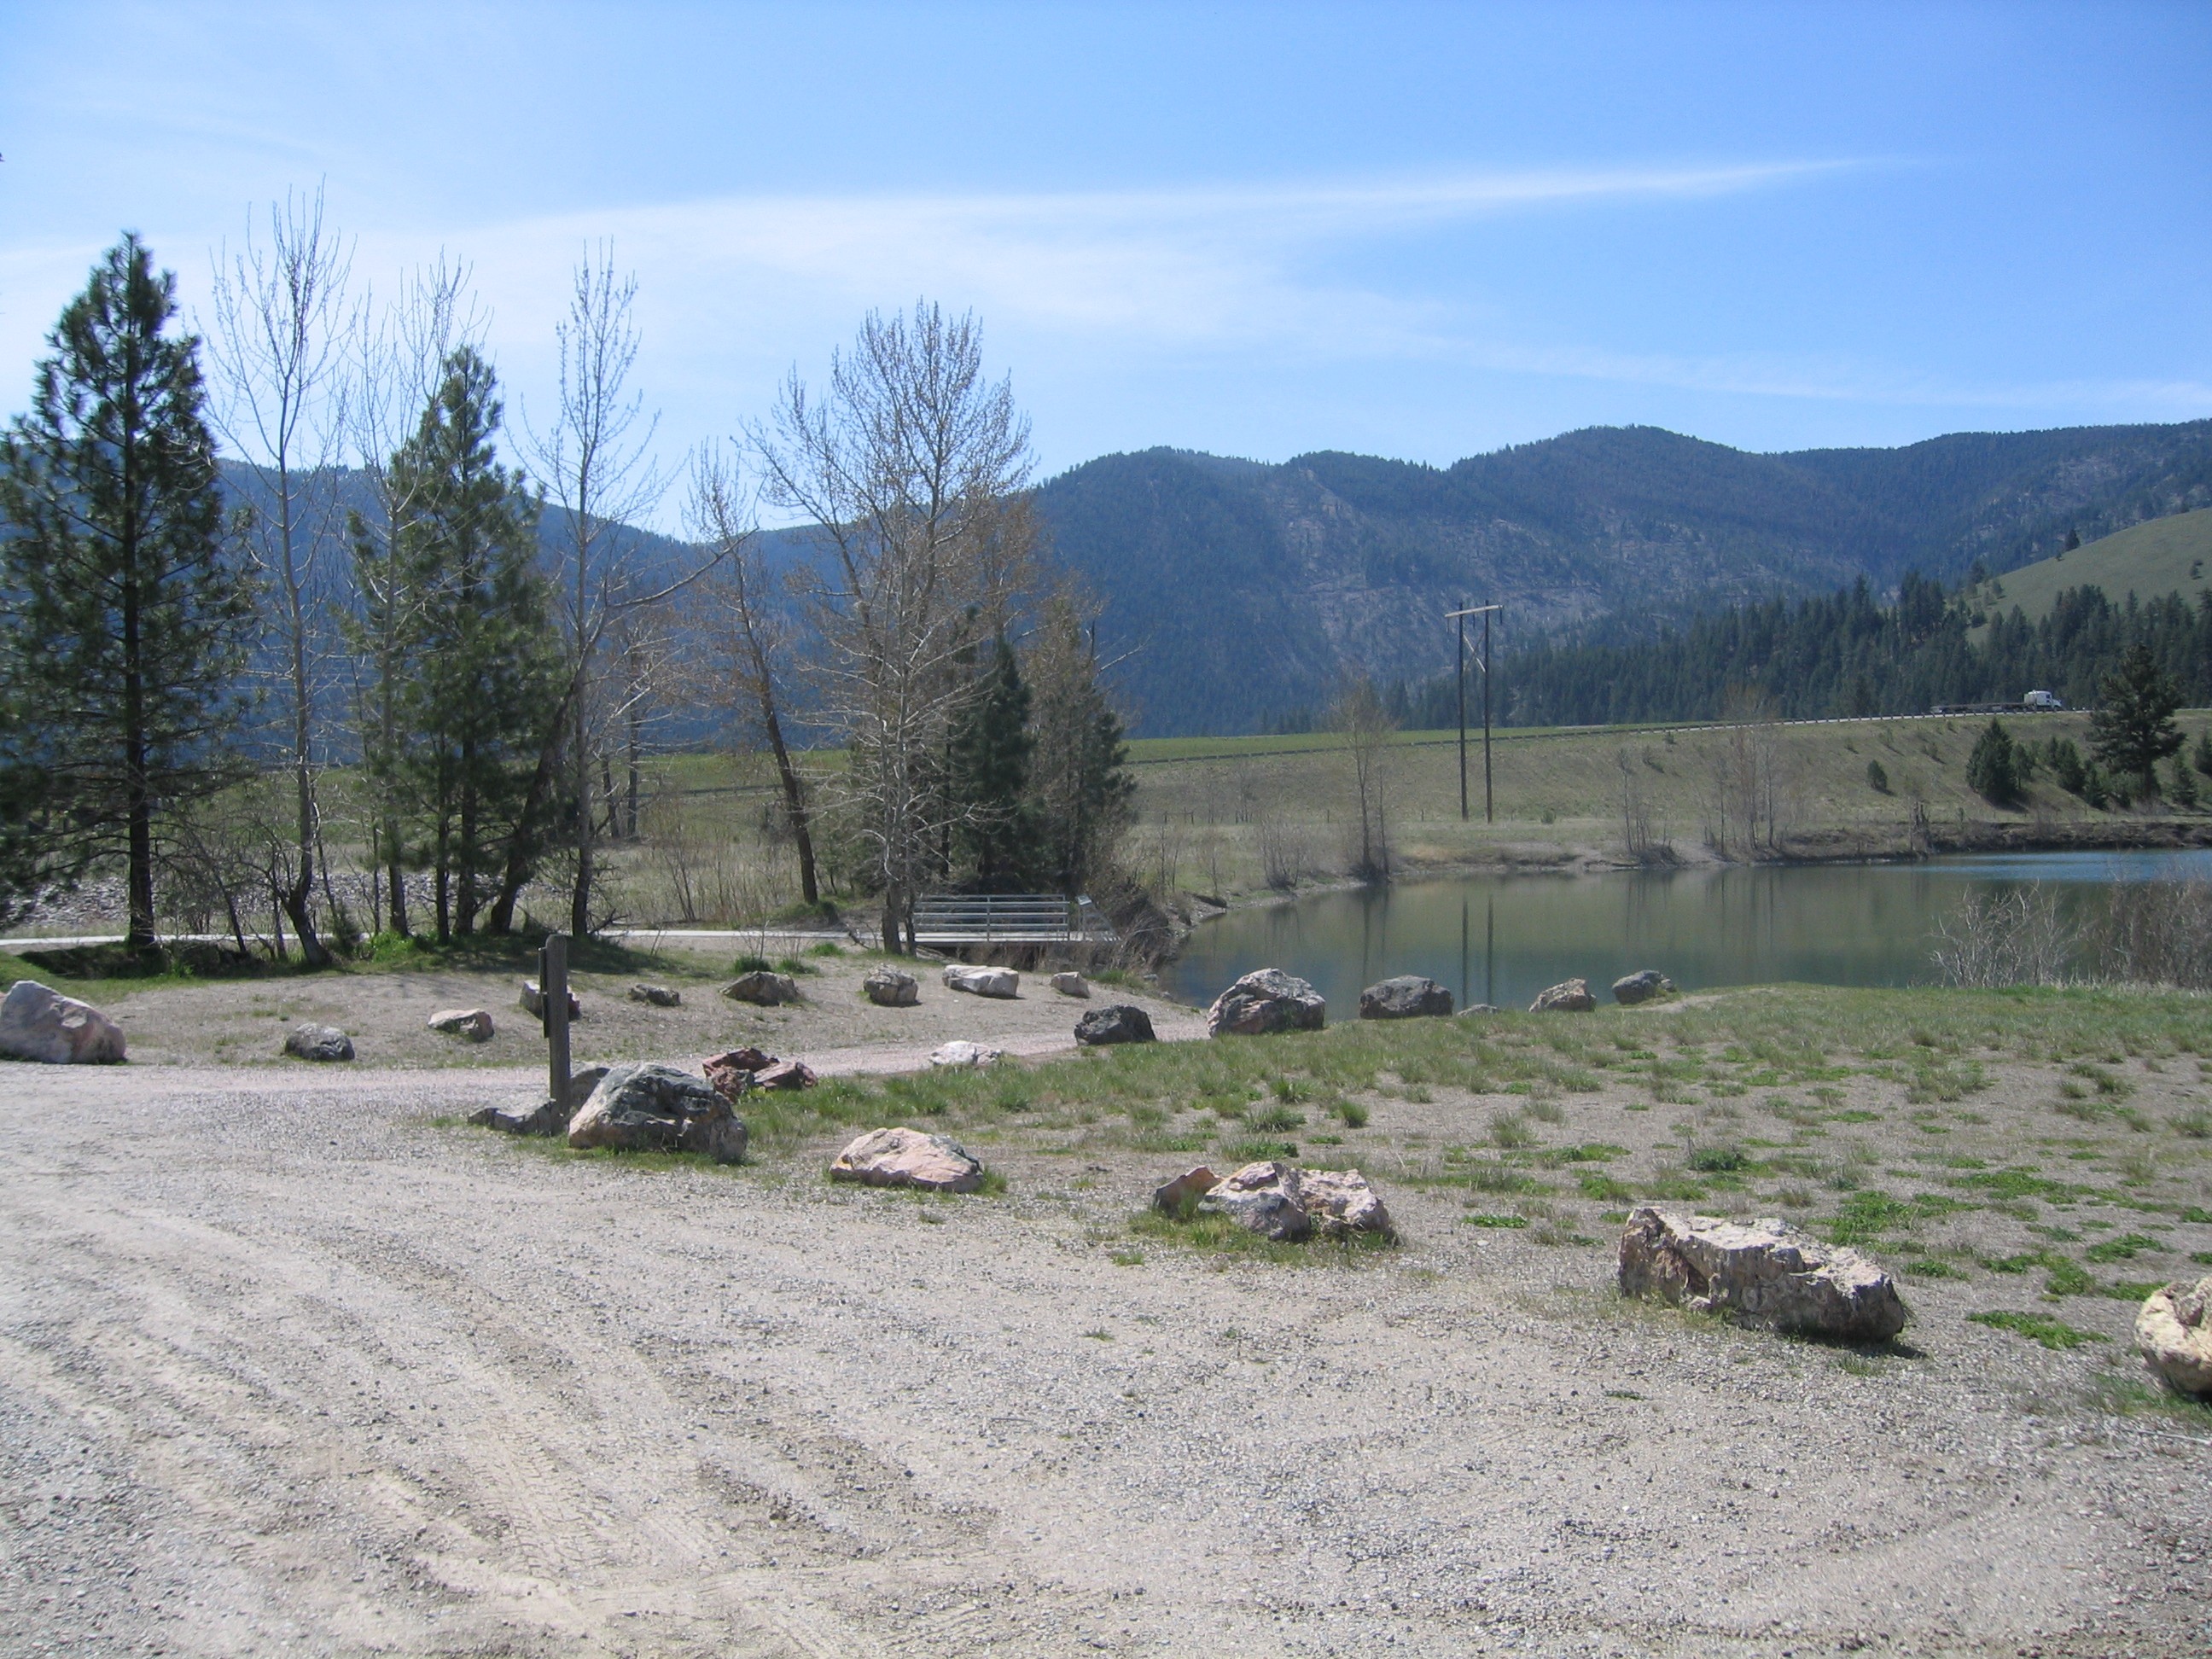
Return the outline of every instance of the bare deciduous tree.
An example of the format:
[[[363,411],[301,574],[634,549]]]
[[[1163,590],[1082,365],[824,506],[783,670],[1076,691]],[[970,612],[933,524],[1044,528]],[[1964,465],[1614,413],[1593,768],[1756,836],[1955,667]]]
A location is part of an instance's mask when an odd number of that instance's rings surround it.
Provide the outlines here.
[[[787,740],[782,718],[792,630],[787,617],[778,610],[754,531],[754,516],[741,492],[736,460],[720,447],[708,447],[695,457],[689,515],[691,533],[719,557],[718,574],[709,591],[720,618],[737,713],[757,726],[773,757],[799,870],[803,901],[811,907],[820,900],[808,791]]]
[[[751,433],[770,501],[810,520],[824,556],[806,595],[825,650],[817,667],[823,714],[844,733],[852,759],[838,784],[883,901],[883,945],[895,952],[910,946],[912,903],[953,811],[943,786],[943,761],[954,715],[976,684],[961,658],[1003,629],[1028,572],[1036,532],[1025,489],[1030,466],[1027,424],[1015,410],[1010,382],[984,380],[979,328],[971,315],[948,319],[937,306],[918,303],[911,315],[868,316],[850,353],[834,357],[826,395],[817,403],[794,371],[770,421]]]
[[[1353,873],[1363,881],[1388,880],[1390,866],[1387,821],[1387,753],[1396,723],[1370,678],[1362,673],[1346,676],[1330,711],[1330,727],[1342,736],[1352,769],[1354,801],[1358,814],[1358,850]]]
[[[567,656],[567,680],[532,788],[533,806],[554,788],[565,750],[576,842],[570,905],[570,932],[580,938],[591,932],[596,824],[593,801],[594,726],[634,706],[617,673],[613,700],[597,697],[599,652],[620,617],[666,599],[702,574],[707,564],[648,574],[641,566],[635,522],[649,514],[665,492],[669,482],[648,453],[658,417],[645,416],[641,397],[629,386],[641,342],[634,320],[636,279],[616,274],[611,244],[601,243],[575,267],[568,313],[556,329],[560,367],[557,408],[549,429],[532,434],[532,465],[547,498],[564,514],[558,605]],[[522,881],[510,881],[492,918],[494,931],[504,931]]]
[[[320,191],[270,206],[267,242],[257,240],[250,218],[243,251],[219,255],[213,275],[214,327],[208,335],[216,384],[215,422],[229,447],[254,470],[245,520],[250,550],[275,605],[265,618],[283,679],[295,799],[295,845],[281,902],[310,967],[329,960],[312,913],[319,831],[316,709],[329,673],[326,586],[331,546],[340,535],[335,484],[345,419],[348,251],[325,226]]]

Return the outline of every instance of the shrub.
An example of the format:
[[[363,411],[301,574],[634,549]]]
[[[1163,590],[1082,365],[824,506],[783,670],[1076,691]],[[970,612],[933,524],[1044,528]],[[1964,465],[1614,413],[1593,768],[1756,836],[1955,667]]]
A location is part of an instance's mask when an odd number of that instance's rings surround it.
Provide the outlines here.
[[[1870,787],[1878,793],[1886,794],[1889,793],[1890,785],[1886,770],[1878,760],[1869,760],[1866,770],[1867,780]]]
[[[2068,793],[2081,796],[2087,780],[2084,762],[2077,748],[2069,738],[2054,736],[2045,743],[2045,757],[2056,781]]]

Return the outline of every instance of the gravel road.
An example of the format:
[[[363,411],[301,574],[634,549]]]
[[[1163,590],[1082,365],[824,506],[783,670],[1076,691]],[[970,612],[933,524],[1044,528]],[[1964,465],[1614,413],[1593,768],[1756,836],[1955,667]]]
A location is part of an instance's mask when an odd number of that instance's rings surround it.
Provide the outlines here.
[[[1139,1262],[1103,1242],[1159,1170],[1012,1158],[1008,1197],[953,1201],[827,1188],[814,1146],[731,1173],[562,1158],[448,1121],[492,1089],[528,1087],[532,1073],[3,1067],[0,1118],[0,1652],[671,1655],[1525,1653],[1591,1655],[2185,1654],[2212,1650],[2212,1445],[2153,1419],[2107,1419],[2071,1401],[2083,1362],[1948,1317],[1901,1357],[1869,1359],[1625,1305],[1607,1294],[1602,1250],[1540,1250],[1455,1224],[1450,1200],[1391,1192],[1408,1247],[1348,1266],[1287,1267],[1152,1247]]]

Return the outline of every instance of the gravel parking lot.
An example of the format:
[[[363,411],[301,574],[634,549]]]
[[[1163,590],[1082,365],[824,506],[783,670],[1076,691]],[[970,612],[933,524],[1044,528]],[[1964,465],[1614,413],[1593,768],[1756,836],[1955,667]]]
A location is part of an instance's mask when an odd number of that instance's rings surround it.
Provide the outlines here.
[[[737,1170],[565,1156],[455,1121],[489,1091],[527,1090],[526,1070],[132,1066],[118,1071],[7,1066],[0,1114],[0,1650],[83,1653],[782,1654],[1519,1652],[1574,1654],[2195,1654],[2212,1647],[2212,1444],[2187,1422],[2097,1409],[2098,1379],[2138,1373],[2115,1340],[2059,1352],[1960,1318],[1989,1285],[1914,1284],[1915,1324],[1897,1350],[1859,1355],[1622,1303],[1609,1291],[1609,1250],[1461,1224],[1462,1194],[1385,1182],[1404,1248],[1291,1265],[1129,1240],[1127,1219],[1172,1158],[1003,1142],[987,1154],[1010,1182],[1003,1198],[928,1199],[824,1185],[828,1139],[775,1147]],[[2122,1335],[2130,1308],[2069,1301],[2067,1319]],[[1417,1133],[1448,1101],[1378,1116],[1371,1133]],[[1632,1121],[1601,1093],[1562,1133]]]

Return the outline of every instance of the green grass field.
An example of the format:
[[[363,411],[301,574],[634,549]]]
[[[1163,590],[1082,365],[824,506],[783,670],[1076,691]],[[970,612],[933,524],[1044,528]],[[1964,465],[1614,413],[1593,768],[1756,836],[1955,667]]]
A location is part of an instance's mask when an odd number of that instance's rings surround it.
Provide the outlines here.
[[[2212,589],[2212,509],[2203,509],[2147,521],[2057,556],[2015,569],[1982,585],[1976,598],[1990,609],[2008,611],[2017,605],[2031,621],[2049,614],[2061,590],[2087,586],[2099,586],[2114,603],[2123,603],[2130,592],[2142,599],[2177,591],[2189,599]]]

